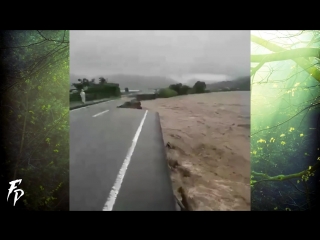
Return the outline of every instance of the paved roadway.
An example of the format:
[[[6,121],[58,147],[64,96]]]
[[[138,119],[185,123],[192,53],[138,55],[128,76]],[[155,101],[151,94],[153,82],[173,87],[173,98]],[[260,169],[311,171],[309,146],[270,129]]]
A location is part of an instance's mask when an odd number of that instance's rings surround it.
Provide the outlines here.
[[[159,115],[145,110],[125,109],[118,109],[117,106],[121,104],[122,100],[114,100],[70,111],[70,211],[79,211],[125,210],[168,211],[176,211],[176,206],[169,173],[166,161],[160,124]],[[135,146],[133,140],[145,115],[145,119]],[[126,169],[126,163],[130,163]],[[129,151],[130,147],[133,153]]]

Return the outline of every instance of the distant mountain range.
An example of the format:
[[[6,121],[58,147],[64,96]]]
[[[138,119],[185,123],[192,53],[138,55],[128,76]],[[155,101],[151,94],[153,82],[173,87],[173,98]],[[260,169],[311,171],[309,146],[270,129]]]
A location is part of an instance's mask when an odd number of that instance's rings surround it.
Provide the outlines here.
[[[207,85],[207,89],[215,91],[224,90],[226,89],[235,90],[250,91],[250,76],[245,76],[247,77],[241,77],[231,81],[225,81],[208,84]]]
[[[134,90],[142,90],[164,88],[168,87],[169,85],[179,83],[173,79],[165,77],[157,76],[144,76],[134,75],[116,74],[118,75],[102,76],[108,79],[108,82],[113,83],[118,83],[121,89],[128,88]],[[217,82],[211,83],[207,81],[199,79],[190,79],[186,84],[192,87],[196,81],[204,81],[207,85],[207,89],[212,90],[226,89],[228,88],[232,90],[237,90],[250,91],[250,77],[248,76],[246,77],[241,77],[231,81],[227,81]],[[82,79],[86,77],[73,74],[70,74],[70,83],[78,83],[78,79]],[[98,83],[101,76],[95,77],[95,82]],[[91,80],[92,78],[88,79]]]

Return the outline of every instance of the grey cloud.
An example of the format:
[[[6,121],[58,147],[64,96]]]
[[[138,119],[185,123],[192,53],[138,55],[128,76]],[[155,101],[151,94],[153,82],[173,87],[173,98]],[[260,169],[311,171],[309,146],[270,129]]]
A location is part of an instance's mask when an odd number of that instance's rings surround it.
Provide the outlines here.
[[[70,31],[70,54],[71,58],[70,63],[71,72],[75,74],[80,74],[88,76],[93,76],[101,74],[111,74],[120,73],[127,74],[158,75],[162,76],[188,74],[202,74],[245,75],[249,75],[250,65],[250,31]]]

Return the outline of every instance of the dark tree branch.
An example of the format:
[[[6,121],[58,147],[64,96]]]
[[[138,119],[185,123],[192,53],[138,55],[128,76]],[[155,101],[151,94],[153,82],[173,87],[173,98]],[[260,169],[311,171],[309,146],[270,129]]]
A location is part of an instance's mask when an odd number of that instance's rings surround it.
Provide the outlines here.
[[[36,45],[38,45],[47,41],[48,40],[43,40],[41,41],[27,45],[18,46],[8,47],[1,47],[0,49],[8,49],[21,48],[25,48],[30,47]]]
[[[297,113],[293,115],[293,116],[282,122],[272,127],[267,128],[263,129],[260,130],[252,134],[251,133],[251,138],[254,134],[255,135],[263,131],[278,127],[286,123],[303,112],[306,110],[308,110],[312,108],[320,105],[320,103],[315,103],[308,106],[301,110]]]
[[[64,41],[65,35],[65,31],[67,30],[64,30],[63,40],[62,41],[54,39],[51,39],[46,37],[42,34],[43,33],[39,31],[41,30],[36,30],[41,37],[46,40],[49,41],[57,42],[62,43],[69,43],[69,41]]]
[[[274,176],[272,177],[266,174],[262,173],[258,173],[254,171],[253,171],[250,173],[254,176],[258,176],[263,178],[265,179],[252,183],[253,185],[264,181],[282,181],[291,179],[296,178],[300,178],[308,173],[311,173],[316,171],[316,170],[320,168],[320,161],[318,161],[315,165],[310,168],[311,169],[306,170],[296,173],[285,175],[280,175]]]

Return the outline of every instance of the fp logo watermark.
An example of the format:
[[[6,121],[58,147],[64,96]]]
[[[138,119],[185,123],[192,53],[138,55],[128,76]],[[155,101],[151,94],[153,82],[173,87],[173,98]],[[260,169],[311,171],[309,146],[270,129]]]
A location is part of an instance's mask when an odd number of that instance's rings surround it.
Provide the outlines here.
[[[17,189],[16,190],[17,187],[16,184],[20,185],[20,184],[22,180],[23,179],[18,179],[10,182],[9,181],[10,186],[7,198],[7,202],[8,200],[10,195],[13,191],[14,190],[15,194],[13,207],[14,205],[15,207],[15,205],[17,201],[18,200],[24,195],[24,191],[20,189]],[[18,191],[19,193],[20,191],[20,197],[19,195]],[[14,189],[16,189],[15,191]]]

